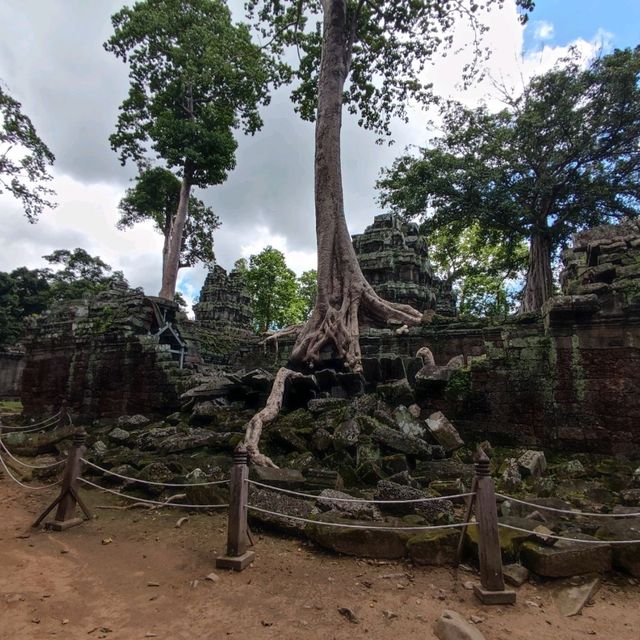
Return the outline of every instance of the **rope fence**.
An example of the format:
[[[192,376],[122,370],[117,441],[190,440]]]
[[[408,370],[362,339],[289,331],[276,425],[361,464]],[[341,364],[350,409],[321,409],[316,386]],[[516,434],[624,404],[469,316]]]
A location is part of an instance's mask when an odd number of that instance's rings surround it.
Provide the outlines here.
[[[60,484],[60,481],[55,481],[55,482],[40,486],[27,485],[20,481],[12,472],[10,468],[7,464],[1,454],[0,457],[0,463],[7,474],[16,484],[25,489],[31,491],[36,491],[49,489]]]
[[[488,457],[482,452],[475,464],[475,474],[471,491],[447,496],[428,496],[417,498],[384,500],[311,494],[248,479],[249,460],[247,451],[241,447],[236,449],[229,479],[189,483],[161,482],[132,477],[104,468],[86,458],[86,434],[82,428],[75,432],[72,446],[66,459],[43,465],[28,464],[15,457],[0,437],[0,463],[10,479],[23,488],[30,490],[45,490],[61,484],[60,494],[33,524],[37,526],[57,506],[56,518],[46,525],[59,531],[83,522],[74,515],[79,506],[87,520],[91,515],[78,492],[81,485],[153,508],[167,507],[196,510],[228,509],[227,539],[226,554],[215,559],[217,568],[241,571],[253,562],[256,553],[248,548],[252,542],[248,525],[248,511],[320,527],[392,532],[431,531],[459,528],[458,563],[461,557],[466,527],[473,526],[477,528],[480,584],[474,587],[475,594],[484,604],[507,604],[515,602],[515,592],[505,589],[499,534],[500,529],[517,531],[539,539],[561,540],[584,545],[640,545],[640,539],[608,540],[583,539],[574,536],[539,532],[498,521],[498,501],[505,500],[536,509],[572,516],[590,518],[640,518],[640,513],[598,513],[547,506],[496,492],[490,473]],[[463,521],[428,525],[392,525],[363,522],[333,522],[275,511],[250,503],[250,485],[274,492],[313,500],[317,503],[329,502],[362,505],[385,505],[420,504],[466,498],[466,514]],[[82,477],[82,468],[89,468],[122,481],[157,487],[183,489],[198,487],[229,485],[229,504],[186,504],[178,501],[186,498],[186,494],[176,494],[164,500],[141,498],[104,486]],[[65,464],[61,480],[42,486],[31,486],[23,483],[12,472],[3,455],[15,463],[31,469],[51,469]],[[64,414],[59,412],[48,421]]]
[[[33,469],[41,469],[39,470],[49,469],[65,464],[66,460],[62,460],[46,465],[33,465],[22,461],[15,457],[10,451],[0,437],[0,447],[5,453],[11,459],[18,464],[26,468]]]
[[[451,528],[466,527],[469,523],[463,522],[439,525],[394,526],[374,525],[367,525],[329,522],[274,512],[251,505],[247,505],[248,510],[254,511],[273,516],[285,518],[290,520],[322,526],[353,529],[368,530],[393,531],[413,531],[438,530]]]
[[[79,478],[79,481],[98,490],[115,495],[120,497],[138,502],[147,504],[171,507],[191,509],[203,509],[226,508],[230,505],[226,504],[186,504],[174,502],[162,501],[157,501],[128,495],[118,491],[103,487],[84,478]]]
[[[588,517],[613,518],[636,518],[640,517],[640,512],[622,513],[607,513],[583,512],[576,509],[561,509],[529,502],[523,500],[499,493],[496,493],[496,497],[499,498],[531,507],[535,509],[571,515],[575,516]]]
[[[51,427],[58,422],[63,410],[59,410],[57,413],[39,422],[26,425],[3,425],[1,428],[11,430],[11,432],[27,432],[43,430]]]
[[[230,480],[222,480],[192,483],[169,483],[152,481],[126,476],[104,468],[81,457],[82,462],[90,467],[100,471],[106,475],[119,478],[126,481],[154,486],[159,486],[175,488],[182,488],[228,484]]]
[[[395,500],[383,500],[335,497],[310,494],[296,491],[263,483],[253,480],[245,480],[250,485],[254,485],[274,491],[316,500],[320,501],[343,502],[347,503],[368,504],[374,505],[379,504],[405,504],[430,502],[470,497],[475,493],[463,493],[446,496],[426,497],[422,498]]]
[[[548,533],[539,533],[523,528],[499,522],[498,525],[501,528],[527,533],[540,538],[551,538],[551,539],[568,541],[593,545],[608,545],[612,544],[621,545],[640,544],[640,539],[628,540],[595,540],[575,538]]]

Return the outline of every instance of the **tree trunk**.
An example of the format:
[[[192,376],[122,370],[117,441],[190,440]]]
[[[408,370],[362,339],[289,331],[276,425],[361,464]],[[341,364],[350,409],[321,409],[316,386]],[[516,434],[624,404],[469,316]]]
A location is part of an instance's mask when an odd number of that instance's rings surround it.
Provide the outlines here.
[[[182,180],[180,192],[180,196],[176,215],[171,224],[168,241],[165,241],[165,248],[163,252],[163,262],[162,285],[158,296],[172,301],[175,295],[178,273],[180,266],[180,256],[182,245],[184,229],[188,214],[188,208],[191,186],[188,172],[185,168],[185,174]]]
[[[551,267],[551,243],[548,234],[533,232],[530,243],[529,260],[525,286],[521,308],[521,312],[538,312],[546,300],[552,295],[553,285],[553,277]]]
[[[394,321],[400,324],[419,324],[423,315],[409,306],[386,302],[380,298],[366,281],[359,266],[345,219],[341,167],[340,139],[342,115],[342,98],[350,53],[347,49],[346,0],[323,0],[323,50],[318,85],[318,101],[315,136],[315,204],[318,257],[318,289],[315,306],[309,319],[299,335],[291,355],[291,362],[312,367],[319,361],[323,348],[332,348],[336,356],[344,360],[347,367],[355,371],[361,369],[361,356],[359,342],[359,317],[363,316],[382,324]]]

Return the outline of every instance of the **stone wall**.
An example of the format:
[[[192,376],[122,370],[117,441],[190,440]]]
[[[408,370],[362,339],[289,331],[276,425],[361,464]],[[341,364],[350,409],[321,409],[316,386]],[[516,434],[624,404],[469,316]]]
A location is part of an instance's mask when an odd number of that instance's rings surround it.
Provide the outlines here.
[[[25,414],[31,416],[51,415],[65,402],[72,414],[80,418],[92,419],[138,413],[153,415],[165,415],[179,406],[179,396],[189,375],[189,366],[199,362],[195,337],[189,322],[180,316],[174,303],[144,296],[141,290],[120,288],[102,293],[92,299],[58,307],[34,320],[25,342],[26,354],[22,386],[22,398]]]
[[[637,222],[601,227],[576,235],[572,248],[563,255],[565,267],[561,278],[563,295],[550,299],[544,307],[541,320],[530,324],[506,326],[486,337],[486,360],[472,364],[457,380],[458,389],[450,388],[448,409],[463,430],[496,443],[516,444],[609,454],[640,454],[640,229]]]
[[[0,352],[0,398],[16,398],[20,396],[20,390],[22,374],[25,365],[24,354],[21,350],[12,350],[10,351],[4,351]]]
[[[200,344],[200,353],[206,362],[218,365],[228,365],[233,363],[251,343],[258,341],[253,331],[253,318],[250,305],[250,299],[241,273],[235,270],[228,274],[222,267],[216,265],[209,272],[200,293],[198,302],[194,307],[194,311]]]

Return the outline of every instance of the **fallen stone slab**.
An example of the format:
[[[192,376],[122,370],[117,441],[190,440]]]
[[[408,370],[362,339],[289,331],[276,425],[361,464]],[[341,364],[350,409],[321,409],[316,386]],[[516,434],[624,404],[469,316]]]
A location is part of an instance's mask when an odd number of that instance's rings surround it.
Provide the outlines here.
[[[262,510],[280,514],[284,514],[302,518],[310,518],[314,511],[314,501],[266,489],[253,485],[249,485],[249,504]],[[299,534],[305,531],[305,523],[297,520],[249,509],[248,514],[250,522],[257,522],[285,532]]]
[[[67,425],[42,433],[22,433],[16,432],[3,434],[2,438],[4,443],[13,454],[30,457],[35,457],[47,453],[57,453],[56,444],[72,436],[77,431],[77,427],[71,425]]]
[[[406,435],[389,427],[383,425],[379,425],[372,431],[371,439],[390,450],[428,460],[439,457],[445,457],[441,448],[430,445],[423,440],[413,436]]]
[[[399,559],[405,556],[407,552],[406,545],[411,533],[406,531],[394,531],[369,529],[344,528],[322,525],[323,522],[335,524],[360,525],[364,527],[387,526],[402,525],[397,521],[383,521],[373,524],[369,521],[353,520],[332,512],[312,516],[316,523],[306,525],[305,532],[310,539],[320,546],[347,555],[377,559]]]
[[[463,446],[464,442],[456,429],[450,421],[446,418],[442,412],[438,411],[430,415],[426,422],[430,432],[434,439],[449,452],[453,451]]]
[[[440,530],[421,532],[408,540],[407,545],[408,554],[412,561],[419,565],[438,566],[450,565],[454,564],[456,557],[458,541],[460,533],[457,529],[442,529]]]
[[[416,514],[423,517],[430,523],[450,523],[453,516],[453,505],[448,499],[423,501],[382,504],[377,505],[382,512],[400,516],[401,515]],[[377,485],[377,489],[374,496],[374,500],[390,501],[420,500],[424,498],[434,497],[424,491],[405,485],[398,484],[387,480],[380,480]]]
[[[281,488],[293,490],[304,488],[306,480],[302,473],[298,469],[275,468],[256,466],[254,465],[250,467],[250,478],[265,484]]]
[[[445,610],[439,619],[434,623],[433,630],[436,637],[440,640],[485,640],[484,635],[474,626],[469,623],[457,612],[450,610]]]
[[[600,580],[597,576],[583,581],[581,584],[575,584],[561,585],[552,595],[553,600],[559,612],[564,616],[570,617],[580,614],[584,606],[588,604],[598,590],[600,585]]]
[[[571,541],[559,540],[555,546],[550,547],[531,541],[526,542],[522,545],[520,557],[523,564],[533,572],[540,576],[547,577],[568,577],[593,573],[600,573],[610,571],[612,567],[612,552],[611,545],[598,545]],[[581,534],[574,534],[576,538],[580,537],[587,540],[596,540],[595,538]]]

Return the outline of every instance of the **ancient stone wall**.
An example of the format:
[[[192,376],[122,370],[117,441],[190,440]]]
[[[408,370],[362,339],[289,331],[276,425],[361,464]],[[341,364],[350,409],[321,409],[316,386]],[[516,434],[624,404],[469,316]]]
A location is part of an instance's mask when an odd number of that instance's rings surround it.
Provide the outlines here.
[[[198,303],[193,307],[197,325],[197,331],[200,343],[200,353],[206,362],[219,365],[229,365],[253,343],[258,342],[253,330],[253,318],[250,305],[250,299],[241,273],[235,270],[229,274],[221,267],[216,265],[209,272],[200,293]]]
[[[121,288],[102,293],[92,299],[58,307],[35,320],[25,341],[26,355],[22,386],[22,398],[25,414],[32,416],[51,415],[65,402],[73,415],[83,418],[115,417],[132,413],[165,414],[178,407],[184,381],[189,375],[189,365],[199,361],[194,337],[188,321],[180,316],[174,303],[144,296],[141,290]]]
[[[14,350],[0,351],[0,398],[16,398],[20,396],[20,389],[22,374],[25,362],[22,350],[16,349]]]
[[[398,217],[391,214],[376,215],[373,224],[368,226],[362,234],[355,235],[351,238],[364,276],[378,294],[386,300],[409,305],[420,311],[435,309],[442,315],[455,316],[455,299],[451,291],[435,277],[429,260],[427,243],[416,224],[402,222]]]

